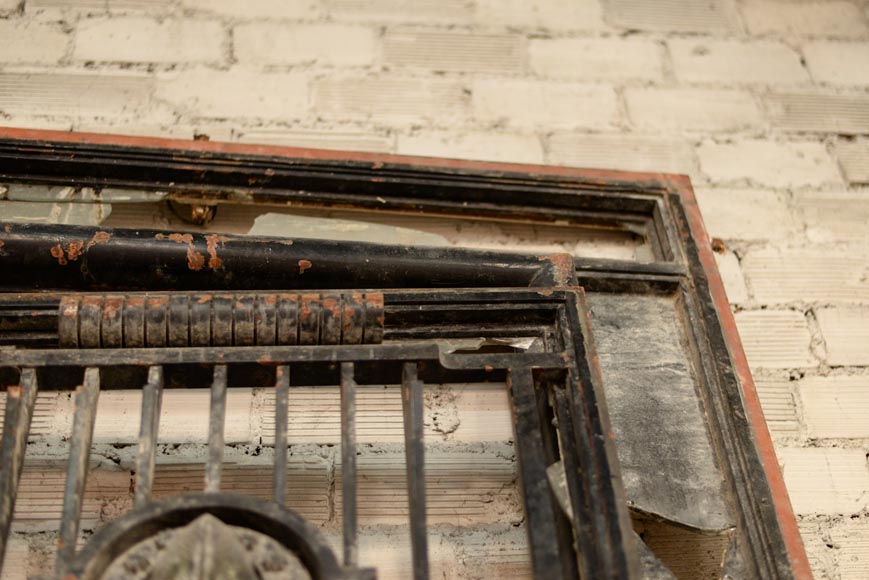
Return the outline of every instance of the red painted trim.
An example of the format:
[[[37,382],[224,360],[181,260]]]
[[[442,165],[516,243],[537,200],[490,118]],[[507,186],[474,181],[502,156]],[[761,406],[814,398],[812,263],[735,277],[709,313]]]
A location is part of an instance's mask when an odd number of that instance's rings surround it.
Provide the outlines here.
[[[652,181],[668,187],[676,176],[672,174],[576,168],[556,166],[477,161],[432,157],[404,156],[400,155],[251,144],[189,140],[110,134],[27,129],[0,126],[0,139],[28,140],[47,142],[107,145],[198,152],[206,152],[315,160],[353,161],[368,162],[374,165],[389,164],[419,165],[438,168],[529,173],[577,178],[587,182],[630,181]]]
[[[31,140],[35,141],[123,146],[186,151],[209,152],[316,160],[353,160],[378,165],[387,163],[428,166],[438,168],[531,173],[575,178],[584,182],[652,182],[680,194],[708,281],[710,290],[740,384],[746,410],[772,492],[777,515],[796,580],[813,580],[805,550],[748,364],[700,212],[688,177],[682,175],[560,167],[556,166],[502,163],[357,152],[205,141],[185,140],[106,134],[84,133],[0,127],[0,139]]]
[[[812,580],[812,573],[773,444],[738,331],[717,266],[708,235],[689,178],[680,176],[677,188],[687,215],[692,234],[696,241],[711,293],[737,375],[747,416],[751,425],[772,493],[773,501],[796,580]]]

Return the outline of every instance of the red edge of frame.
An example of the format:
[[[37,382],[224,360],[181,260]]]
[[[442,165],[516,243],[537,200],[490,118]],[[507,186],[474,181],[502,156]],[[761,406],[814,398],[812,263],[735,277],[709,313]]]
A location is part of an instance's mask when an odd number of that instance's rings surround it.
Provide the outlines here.
[[[796,580],[809,580],[813,578],[805,550],[749,367],[711,247],[710,241],[689,178],[683,175],[559,167],[555,166],[488,162],[290,147],[105,134],[0,127],[0,138],[46,142],[93,144],[279,157],[315,160],[350,160],[371,163],[376,166],[388,163],[459,169],[526,172],[580,178],[585,181],[612,181],[655,182],[680,195],[689,221],[689,226],[696,241],[713,300],[738,378],[747,415],[751,425],[772,493],[777,515]]]
[[[771,490],[776,512],[796,580],[812,580],[813,576],[775,451],[773,442],[766,423],[751,372],[717,266],[708,235],[689,178],[685,176],[672,176],[686,212],[691,230],[697,244],[701,262],[706,274],[710,291],[738,379],[746,412],[751,425]]]

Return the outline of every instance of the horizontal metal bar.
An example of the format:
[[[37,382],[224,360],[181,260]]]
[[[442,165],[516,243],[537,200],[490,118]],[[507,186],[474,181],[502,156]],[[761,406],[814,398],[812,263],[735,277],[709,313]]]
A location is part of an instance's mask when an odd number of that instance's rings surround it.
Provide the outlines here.
[[[29,367],[84,366],[100,367],[126,365],[152,366],[157,365],[212,363],[257,363],[267,365],[303,362],[314,362],[440,360],[448,368],[460,369],[473,368],[506,368],[513,365],[543,368],[562,368],[565,364],[559,353],[473,354],[441,354],[439,346],[436,342],[422,342],[413,345],[401,344],[326,346],[258,347],[217,347],[109,349],[35,350],[0,351],[0,366]]]

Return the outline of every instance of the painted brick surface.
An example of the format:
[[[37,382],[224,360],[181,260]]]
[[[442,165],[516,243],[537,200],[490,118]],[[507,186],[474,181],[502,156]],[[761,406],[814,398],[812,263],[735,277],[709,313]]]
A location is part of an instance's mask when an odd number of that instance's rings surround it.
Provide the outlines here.
[[[399,28],[386,34],[384,39],[383,58],[385,64],[401,67],[413,67],[439,71],[507,73],[518,73],[524,69],[524,43],[522,37],[512,34],[471,34],[459,32],[441,32],[423,31],[405,28]]]
[[[748,294],[744,277],[737,256],[732,252],[727,252],[723,254],[716,252],[715,257],[719,272],[723,282],[728,299],[731,304],[740,304],[748,301]]]
[[[816,81],[833,85],[846,86],[864,86],[869,85],[869,69],[866,65],[869,60],[869,42],[844,42],[822,41],[808,44],[803,49],[809,70]]]
[[[819,303],[842,302],[869,302],[869,259],[858,257],[848,253],[813,248],[804,250],[761,249],[747,252],[742,261],[743,268],[755,298],[760,304],[778,304],[803,301]]]
[[[764,101],[773,126],[779,128],[792,131],[847,134],[862,134],[869,133],[869,95],[841,95],[798,93],[773,93],[766,96]]]
[[[869,242],[869,230],[866,226],[869,221],[869,205],[864,192],[832,191],[813,192],[796,193],[794,201],[795,208],[802,213],[802,220],[805,224],[805,234],[810,241],[824,243],[845,241],[857,245],[850,249],[858,255],[862,254],[859,244]]]
[[[658,43],[648,40],[558,38],[551,39],[533,39],[529,41],[529,64],[531,71],[545,77],[565,78],[620,80],[636,79],[653,81],[663,79],[662,48]]]
[[[608,168],[625,170],[689,174],[695,170],[694,150],[687,141],[659,136],[612,134],[589,134],[571,131],[554,133],[547,139],[547,161],[552,164],[594,168]]]
[[[459,83],[450,80],[402,78],[373,78],[356,77],[352,78],[327,78],[316,82],[313,88],[313,103],[318,113],[335,120],[364,120],[370,118],[402,122],[441,121],[461,119],[467,106],[467,97]]]
[[[331,65],[360,66],[370,64],[375,60],[379,51],[377,32],[374,28],[336,24],[306,24],[294,25],[256,22],[235,26],[233,34],[234,54],[238,62],[254,66],[274,64],[289,64],[312,63]]]
[[[817,312],[818,322],[828,350],[827,362],[831,365],[856,365],[865,366],[869,365],[869,307],[841,307],[839,308],[824,308]]]
[[[763,118],[760,110],[752,95],[746,92],[729,90],[691,89],[669,89],[650,88],[646,89],[627,89],[625,95],[629,116],[634,126],[644,131],[682,132],[693,131],[729,132],[756,127],[763,124]]]
[[[532,135],[509,134],[479,131],[479,132],[455,134],[446,132],[428,133],[417,135],[399,135],[397,141],[397,152],[401,154],[440,157],[475,159],[497,161],[529,163],[543,163],[543,150],[540,138]]]
[[[752,368],[795,368],[816,366],[818,362],[812,355],[810,349],[811,337],[805,316],[801,312],[764,310],[738,312],[735,317],[747,358]]]
[[[604,0],[606,20],[612,25],[628,29],[686,32],[717,32],[734,31],[738,29],[738,21],[733,4],[727,0],[712,0],[708,2],[694,2],[690,0],[661,0],[654,2],[648,2],[644,0]]]
[[[479,121],[525,127],[536,126],[558,128],[569,126],[580,128],[609,128],[619,125],[619,114],[615,91],[609,86],[572,83],[542,82],[486,79],[475,81],[472,88],[473,114]]]
[[[394,150],[394,138],[386,134],[373,131],[298,130],[293,130],[277,128],[254,128],[243,128],[237,129],[234,136],[235,140],[248,143],[265,144],[340,150],[354,150],[387,153]]]
[[[837,549],[836,559],[839,565],[838,570],[842,578],[864,578],[869,577],[869,518],[864,514],[859,518],[851,518],[832,528],[829,533],[830,541]]]
[[[685,39],[668,42],[676,76],[681,81],[692,83],[760,84],[797,84],[809,82],[809,74],[801,64],[799,54],[782,42],[764,41],[744,42],[736,41],[701,39]]]
[[[203,68],[167,73],[159,79],[156,94],[162,100],[191,116],[221,118],[233,117],[242,118],[258,118],[288,120],[305,117],[308,106],[308,78],[297,73],[279,73],[259,74],[253,71],[241,69],[222,71]]]
[[[799,392],[803,404],[808,436],[820,438],[856,438],[869,439],[869,398],[869,375],[862,373],[858,375],[834,375],[822,377],[809,377],[799,381]]]
[[[695,192],[708,231],[711,236],[727,240],[764,240],[777,239],[784,240],[792,237],[798,232],[799,226],[783,195],[777,192],[751,188],[742,189],[730,188],[708,188],[698,187]]]
[[[836,154],[845,177],[849,183],[856,184],[869,184],[869,140],[863,140],[854,142],[844,141],[836,142],[835,149]]]
[[[252,18],[263,18],[279,20],[286,19],[299,19],[315,17],[318,13],[316,0],[296,0],[289,2],[282,0],[259,0],[252,2],[245,0],[181,0],[182,8],[225,16],[245,19]]]
[[[869,472],[867,468],[865,451],[857,449],[819,448],[800,449],[792,448],[783,448],[777,451],[794,511],[800,515],[817,513],[850,515],[859,513],[867,507],[869,500],[865,492],[869,485]]]
[[[59,61],[65,56],[71,39],[61,24],[28,20],[9,19],[0,21],[0,62],[15,64],[41,64],[50,65]]]
[[[331,17],[341,20],[393,22],[447,23],[466,23],[472,16],[473,7],[472,3],[466,0],[323,0],[323,4],[326,11]]]
[[[767,425],[773,437],[794,439],[800,437],[800,422],[795,401],[791,389],[791,383],[786,377],[772,376],[755,376],[755,384]]]
[[[833,0],[823,1],[795,2],[788,0],[747,0],[741,4],[742,17],[750,32],[757,35],[842,37],[857,38],[869,34],[869,30],[859,7],[853,2]]]
[[[474,22],[486,26],[497,26],[521,29],[563,31],[587,31],[605,29],[600,3],[596,0],[476,0]]]
[[[753,139],[724,143],[704,142],[697,149],[701,171],[715,183],[752,183],[774,187],[793,187],[816,186],[839,183],[841,179],[836,165],[822,144],[810,142],[793,142],[785,143],[766,140]]]
[[[145,17],[90,18],[80,23],[75,38],[73,58],[82,61],[149,63],[173,63],[182,62],[205,63],[218,63],[224,60],[224,44],[227,39],[221,24],[212,20],[170,19],[160,21]]]

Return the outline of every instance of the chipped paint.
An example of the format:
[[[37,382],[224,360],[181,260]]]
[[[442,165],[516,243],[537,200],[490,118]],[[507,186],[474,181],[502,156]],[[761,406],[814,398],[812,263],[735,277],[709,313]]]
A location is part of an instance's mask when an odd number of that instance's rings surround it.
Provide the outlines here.
[[[63,250],[61,244],[57,244],[51,248],[50,252],[53,257],[57,259],[59,265],[65,265],[68,263]]]
[[[87,245],[87,249],[89,249],[95,245],[96,245],[108,242],[111,238],[111,234],[109,232],[101,231],[97,231]]]
[[[221,268],[223,264],[222,260],[218,255],[217,251],[218,245],[226,242],[227,238],[216,234],[206,235],[207,252],[209,253],[208,267],[213,270]]]
[[[81,241],[77,241],[68,243],[67,252],[67,257],[69,261],[75,261],[83,254],[82,250],[85,246],[85,242]]]
[[[308,260],[304,259],[298,261],[299,269],[299,273],[302,274],[308,269],[312,268],[312,262]]]

